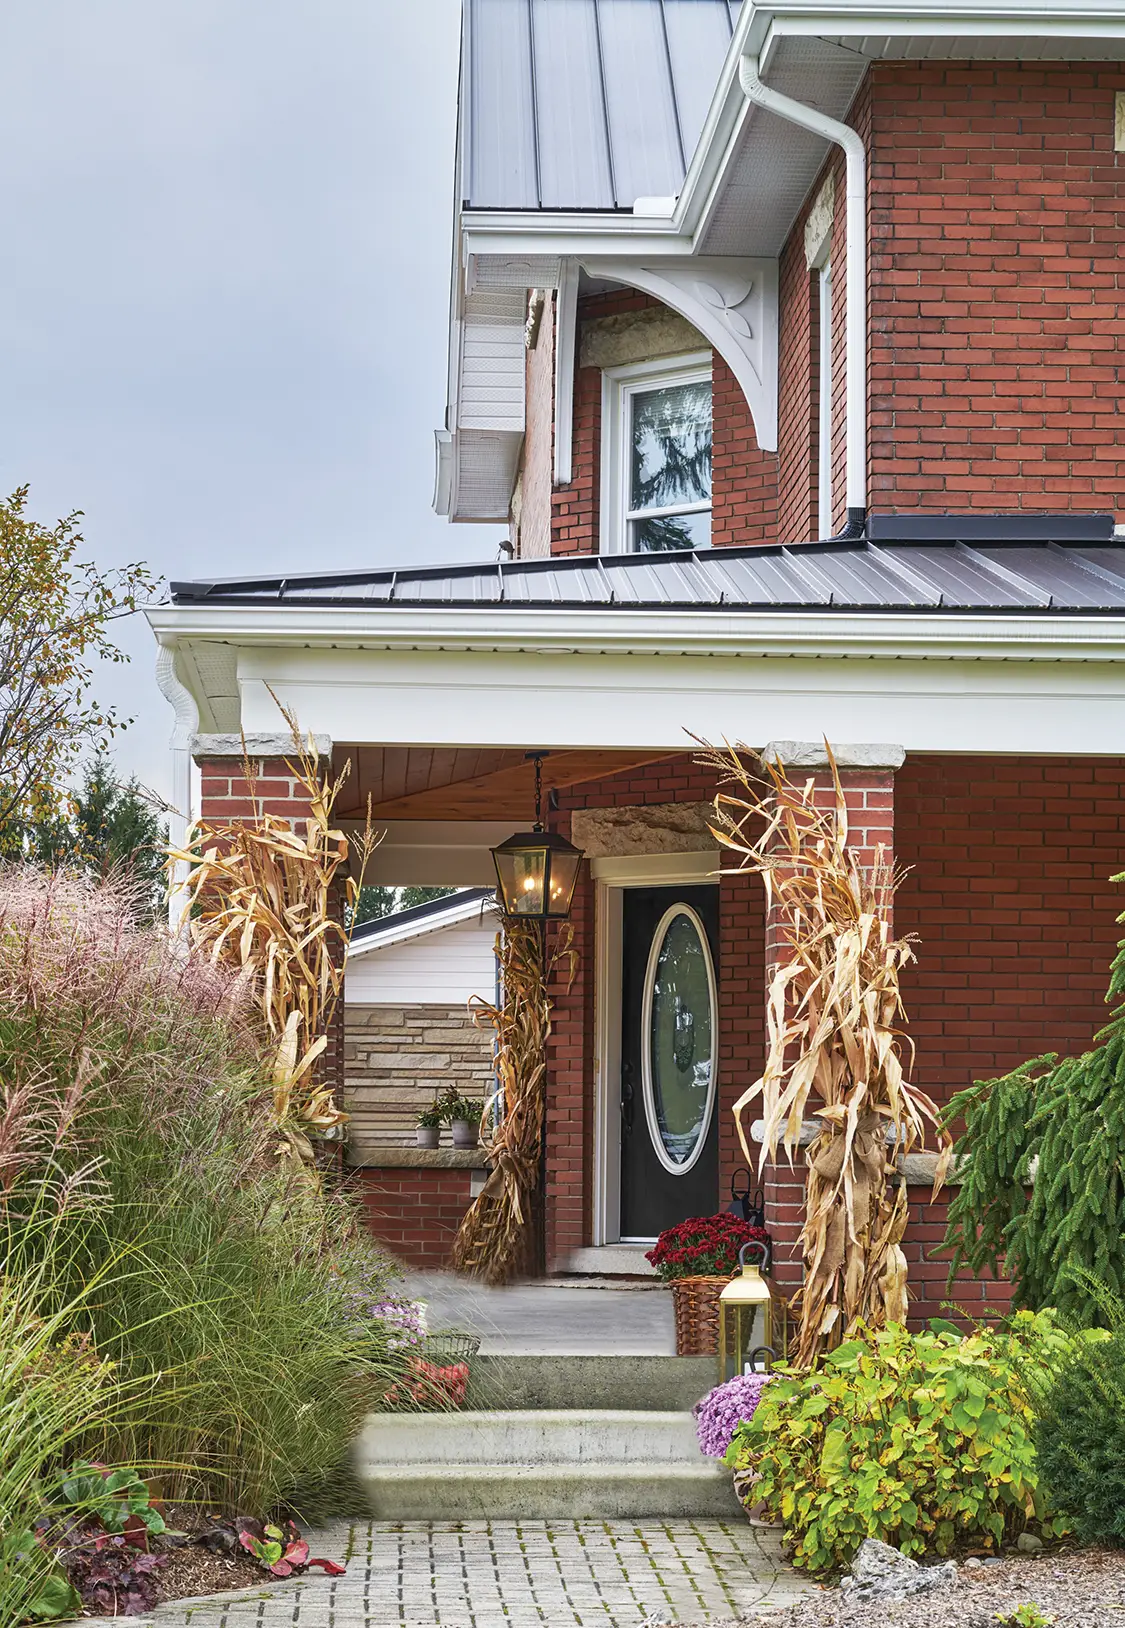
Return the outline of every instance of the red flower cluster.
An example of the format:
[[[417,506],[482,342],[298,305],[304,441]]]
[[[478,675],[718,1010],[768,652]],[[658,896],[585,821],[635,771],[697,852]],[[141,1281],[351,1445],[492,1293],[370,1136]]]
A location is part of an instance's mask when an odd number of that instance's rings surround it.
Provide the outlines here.
[[[468,1365],[464,1362],[446,1366],[434,1365],[412,1354],[408,1360],[406,1379],[391,1386],[384,1399],[389,1406],[401,1406],[412,1400],[426,1408],[440,1409],[461,1407],[465,1399],[469,1374]]]
[[[739,1249],[750,1241],[767,1242],[769,1236],[765,1228],[752,1226],[729,1212],[722,1212],[713,1216],[690,1218],[662,1232],[655,1247],[645,1255],[663,1281],[690,1276],[732,1276],[737,1267]]]

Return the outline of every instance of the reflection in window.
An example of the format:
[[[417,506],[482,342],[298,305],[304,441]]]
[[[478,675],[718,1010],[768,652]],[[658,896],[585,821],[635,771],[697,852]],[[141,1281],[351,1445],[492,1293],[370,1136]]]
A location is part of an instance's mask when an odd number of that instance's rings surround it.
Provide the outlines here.
[[[649,1043],[649,1083],[656,1126],[667,1159],[674,1168],[687,1165],[708,1129],[713,1061],[713,1020],[711,980],[706,949],[693,917],[685,911],[675,915],[667,925],[652,974]]]
[[[712,396],[710,380],[698,380],[630,393],[629,462],[627,545],[631,550],[658,551],[706,546],[710,543],[712,454]]]

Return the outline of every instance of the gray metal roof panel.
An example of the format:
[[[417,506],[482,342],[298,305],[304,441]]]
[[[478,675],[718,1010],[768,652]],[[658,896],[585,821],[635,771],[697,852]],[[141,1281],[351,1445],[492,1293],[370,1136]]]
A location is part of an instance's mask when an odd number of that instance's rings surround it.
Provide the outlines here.
[[[893,611],[1125,612],[1125,543],[1079,544],[994,538],[987,542],[824,542],[650,554],[592,555],[508,562],[171,584],[174,602],[258,605],[347,605],[581,608],[783,609]]]
[[[466,206],[478,209],[630,209],[639,196],[669,196],[678,193],[696,145],[729,43],[738,8],[723,0],[466,0],[466,74],[461,113]]]

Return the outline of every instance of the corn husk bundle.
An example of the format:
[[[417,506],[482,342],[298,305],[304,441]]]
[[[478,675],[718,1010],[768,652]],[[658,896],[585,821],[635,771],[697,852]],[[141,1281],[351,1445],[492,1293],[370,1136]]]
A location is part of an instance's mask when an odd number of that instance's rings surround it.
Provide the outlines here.
[[[547,1046],[552,1024],[551,984],[560,974],[572,982],[576,960],[571,926],[561,927],[549,952],[540,925],[505,917],[496,940],[501,990],[498,1006],[476,996],[469,1002],[475,1024],[493,1030],[495,1085],[482,1114],[482,1138],[491,1170],[481,1191],[463,1219],[451,1252],[454,1270],[500,1285],[535,1269],[534,1205],[539,1194],[546,1106]]]
[[[333,810],[351,764],[334,780],[322,773],[313,737],[303,738],[292,714],[282,709],[293,736],[293,756],[285,765],[308,796],[309,813],[301,832],[284,819],[260,810],[251,818],[220,825],[199,821],[190,828],[184,850],[169,850],[169,868],[186,863],[190,868],[186,889],[192,942],[214,962],[235,967],[252,986],[268,1033],[277,1046],[272,1061],[270,1118],[278,1133],[278,1156],[309,1168],[315,1156],[307,1132],[327,1130],[347,1118],[336,1103],[333,1085],[317,1066],[328,1045],[327,1034],[343,992],[345,956],[352,931],[342,918],[342,906],[355,907],[368,859],[378,840],[369,823],[356,846],[359,862],[345,880],[341,872],[349,857],[349,839],[332,824]],[[251,798],[257,803],[256,776],[248,757],[244,757],[244,772]]]
[[[821,1128],[807,1150],[807,1211],[801,1241],[806,1277],[795,1301],[798,1323],[795,1361],[805,1365],[850,1336],[859,1323],[876,1328],[907,1317],[907,1265],[901,1242],[908,1217],[905,1183],[887,1187],[894,1156],[921,1146],[929,1125],[940,1147],[935,1194],[948,1168],[952,1148],[932,1099],[910,1082],[902,1060],[914,1062],[900,994],[900,970],[914,959],[909,942],[893,938],[891,912],[897,880],[880,847],[868,869],[848,846],[848,812],[834,757],[828,748],[834,791],[831,807],[817,807],[815,780],[794,784],[781,764],[748,765],[746,747],[707,748],[704,758],[734,790],[716,795],[714,836],[739,859],[735,869],[759,872],[783,945],[768,987],[766,1060],[763,1074],[739,1099],[733,1110],[744,1155],[751,1157],[742,1116],[759,1098],[764,1130],[759,1169],[785,1149],[791,1165],[805,1117],[818,1118]]]

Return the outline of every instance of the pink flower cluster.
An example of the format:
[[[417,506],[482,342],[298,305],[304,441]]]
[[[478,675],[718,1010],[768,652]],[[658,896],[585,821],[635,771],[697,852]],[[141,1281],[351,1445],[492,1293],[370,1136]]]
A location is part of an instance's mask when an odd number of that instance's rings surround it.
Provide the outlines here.
[[[700,1448],[705,1455],[715,1458],[723,1458],[739,1424],[751,1418],[760,1400],[763,1388],[771,1376],[765,1373],[752,1373],[735,1377],[710,1391],[693,1409]]]

